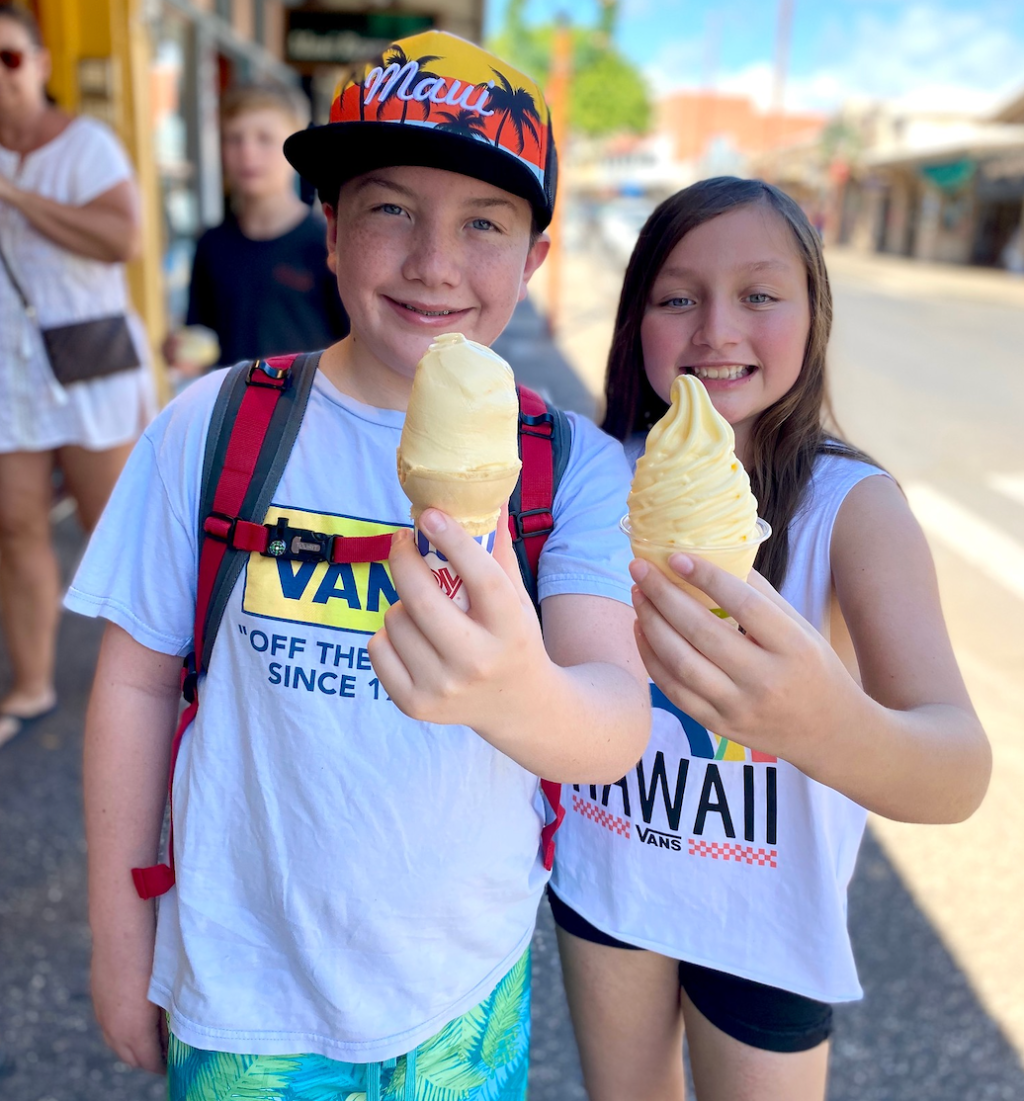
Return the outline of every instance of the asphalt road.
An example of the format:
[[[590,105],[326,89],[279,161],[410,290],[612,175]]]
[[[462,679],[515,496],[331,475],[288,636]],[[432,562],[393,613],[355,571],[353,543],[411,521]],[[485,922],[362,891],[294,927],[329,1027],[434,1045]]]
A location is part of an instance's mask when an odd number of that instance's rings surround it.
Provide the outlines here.
[[[938,831],[873,822],[850,894],[850,922],[866,999],[839,1010],[828,1101],[1024,1101],[1024,981],[1024,802],[1024,755],[1019,748],[1022,598],[1013,587],[1014,552],[1024,546],[1024,502],[1014,498],[1024,466],[1020,436],[1024,418],[1024,302],[916,271],[835,259],[831,262],[839,309],[833,359],[839,417],[850,435],[892,469],[927,513],[948,619],[970,686],[996,746],[997,772],[986,808],[967,826]],[[97,624],[66,615],[60,637],[61,710],[0,754],[0,1097],[5,1101],[145,1101],[163,1096],[160,1082],[118,1065],[106,1052],[93,1021],[88,996],[83,843],[79,789],[81,724],[98,637]],[[595,281],[593,262],[583,265],[577,285],[588,287],[586,300],[570,301],[563,346],[579,369],[575,378],[544,338],[543,326],[529,306],[517,317],[504,346],[526,381],[573,408],[591,409],[616,276],[611,270]],[[544,907],[535,944],[532,1101],[574,1101],[585,1098],[561,989],[549,915]],[[57,526],[66,569],[81,543],[72,519]]]

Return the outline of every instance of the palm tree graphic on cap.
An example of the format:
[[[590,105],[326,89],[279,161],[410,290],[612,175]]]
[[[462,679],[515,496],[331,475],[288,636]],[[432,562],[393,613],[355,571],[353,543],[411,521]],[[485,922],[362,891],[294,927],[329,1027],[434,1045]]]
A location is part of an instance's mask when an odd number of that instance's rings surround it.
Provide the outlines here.
[[[517,135],[519,153],[523,152],[525,145],[525,131],[528,130],[539,144],[540,138],[534,122],[540,123],[540,118],[534,98],[525,88],[515,88],[501,72],[491,68],[499,83],[491,90],[490,103],[496,111],[500,111],[502,115],[494,140],[495,147],[500,145],[501,134],[506,122],[511,122]]]
[[[485,132],[486,123],[483,117],[477,112],[461,108],[458,112],[440,111],[440,117],[446,120],[436,126],[436,130],[463,134],[467,136],[489,140]]]

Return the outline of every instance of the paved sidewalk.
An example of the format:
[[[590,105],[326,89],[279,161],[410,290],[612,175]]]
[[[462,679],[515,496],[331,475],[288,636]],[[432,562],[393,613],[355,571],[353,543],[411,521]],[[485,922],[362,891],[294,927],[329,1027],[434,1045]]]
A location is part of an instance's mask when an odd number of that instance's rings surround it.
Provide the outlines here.
[[[868,283],[876,290],[889,290],[899,294],[932,298],[941,294],[949,294],[963,300],[996,304],[1008,304],[1024,307],[1024,277],[1016,277],[1002,270],[946,263],[924,262],[904,257],[873,253],[861,253],[845,247],[835,246],[826,249],[826,261],[832,277],[852,282]]]
[[[495,350],[512,365],[518,381],[541,394],[544,398],[562,409],[571,410],[593,419],[595,411],[595,399],[587,386],[575,371],[562,351],[549,337],[547,321],[532,298],[527,298],[517,309],[509,324],[494,345]]]

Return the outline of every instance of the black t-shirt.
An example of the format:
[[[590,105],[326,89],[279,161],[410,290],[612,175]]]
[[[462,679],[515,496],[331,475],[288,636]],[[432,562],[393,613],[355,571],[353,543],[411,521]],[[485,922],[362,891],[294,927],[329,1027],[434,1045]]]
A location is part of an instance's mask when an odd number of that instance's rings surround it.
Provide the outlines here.
[[[279,238],[258,241],[244,236],[233,216],[204,233],[196,245],[186,323],[204,325],[217,333],[221,348],[220,364],[231,364],[246,359],[327,347],[348,333],[349,325],[333,275],[326,266],[325,224],[311,212],[300,224]]]

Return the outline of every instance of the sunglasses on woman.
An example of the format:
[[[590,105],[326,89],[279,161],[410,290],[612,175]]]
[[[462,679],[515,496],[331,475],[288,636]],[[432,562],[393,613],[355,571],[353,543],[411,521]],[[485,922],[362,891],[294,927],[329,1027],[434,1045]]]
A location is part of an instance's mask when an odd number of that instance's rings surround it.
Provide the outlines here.
[[[2,49],[0,52],[0,63],[7,69],[13,71],[20,68],[26,56],[25,51],[8,49]]]

